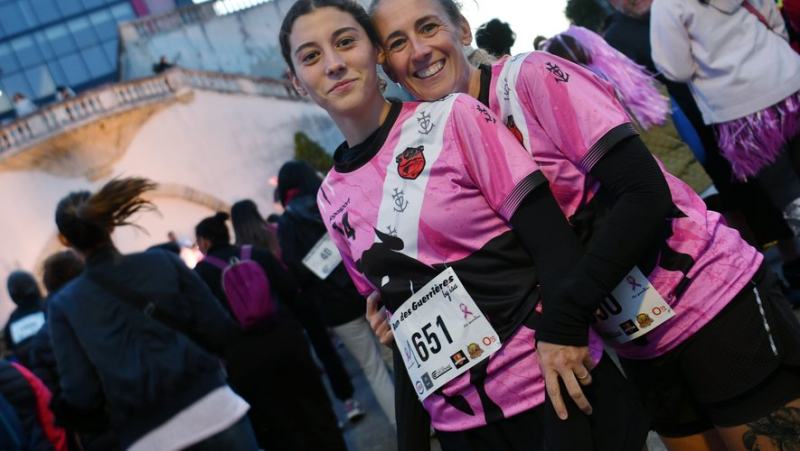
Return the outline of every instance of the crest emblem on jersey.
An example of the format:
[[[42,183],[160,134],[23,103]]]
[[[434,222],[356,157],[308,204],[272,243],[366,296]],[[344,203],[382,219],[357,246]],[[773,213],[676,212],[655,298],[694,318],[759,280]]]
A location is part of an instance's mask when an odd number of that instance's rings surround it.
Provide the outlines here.
[[[402,179],[415,180],[422,172],[426,164],[426,161],[424,155],[424,146],[422,146],[408,148],[396,157],[396,161],[398,165],[398,173]]]
[[[507,127],[517,139],[522,145],[524,143],[523,136],[521,132],[516,125],[513,116],[509,116],[506,125]]]

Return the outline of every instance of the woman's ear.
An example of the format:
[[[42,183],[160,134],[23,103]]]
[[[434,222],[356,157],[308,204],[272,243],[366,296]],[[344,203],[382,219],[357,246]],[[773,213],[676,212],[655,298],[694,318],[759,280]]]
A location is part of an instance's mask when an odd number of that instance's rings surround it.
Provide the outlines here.
[[[302,96],[308,96],[308,92],[303,88],[298,79],[292,70],[287,68],[286,73],[296,91]]]
[[[462,45],[467,46],[471,45],[473,40],[473,36],[471,28],[469,23],[467,19],[462,15],[460,17],[461,21],[460,28],[461,39]]]
[[[59,242],[66,247],[71,247],[70,243],[69,242],[65,236],[63,234],[59,233],[58,236]]]

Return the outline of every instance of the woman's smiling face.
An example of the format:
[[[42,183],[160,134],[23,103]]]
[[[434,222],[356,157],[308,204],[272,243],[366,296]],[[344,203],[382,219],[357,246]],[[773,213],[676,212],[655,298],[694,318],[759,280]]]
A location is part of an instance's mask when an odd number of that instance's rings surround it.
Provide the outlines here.
[[[472,36],[468,23],[461,17],[458,24],[453,22],[439,2],[435,0],[382,0],[372,17],[380,38],[384,53],[383,66],[388,75],[420,100],[435,100],[455,92],[468,92],[470,79],[470,65],[462,47],[471,44]]]

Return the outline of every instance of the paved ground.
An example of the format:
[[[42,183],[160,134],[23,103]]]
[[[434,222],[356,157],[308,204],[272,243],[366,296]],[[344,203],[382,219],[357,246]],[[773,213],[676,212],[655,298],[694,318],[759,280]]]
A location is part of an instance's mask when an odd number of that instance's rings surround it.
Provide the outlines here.
[[[344,348],[340,347],[339,349],[344,358],[346,366],[352,376],[353,382],[356,387],[356,397],[365,407],[367,414],[363,419],[355,424],[346,424],[343,429],[348,446],[351,451],[396,451],[395,430],[390,424],[377,403],[362,372],[353,358],[349,356]],[[653,451],[665,451],[666,449],[656,435],[651,433],[648,442],[648,450]],[[767,261],[775,270],[779,272],[780,262],[776,251],[771,250],[766,253]],[[344,424],[344,413],[341,403],[335,402],[337,414]],[[439,443],[433,437],[432,442],[432,451],[440,451]],[[795,310],[796,314],[800,320],[800,310]]]

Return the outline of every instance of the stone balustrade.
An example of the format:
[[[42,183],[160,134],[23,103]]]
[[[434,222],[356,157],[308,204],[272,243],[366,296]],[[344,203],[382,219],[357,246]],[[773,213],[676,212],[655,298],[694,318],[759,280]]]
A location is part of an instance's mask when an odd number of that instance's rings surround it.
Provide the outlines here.
[[[177,29],[189,25],[206,21],[215,17],[242,11],[266,3],[271,0],[220,0],[179,8],[163,14],[151,16],[120,24],[119,31],[121,36],[138,39],[146,38],[153,35]]]
[[[174,68],[159,75],[137,80],[103,86],[83,93],[75,97],[43,107],[32,113],[0,127],[0,160],[61,133],[80,127],[88,123],[152,103],[171,101],[195,89],[237,94],[254,95],[293,100],[302,100],[288,81],[273,79],[248,77],[240,75],[198,71],[179,68]]]

